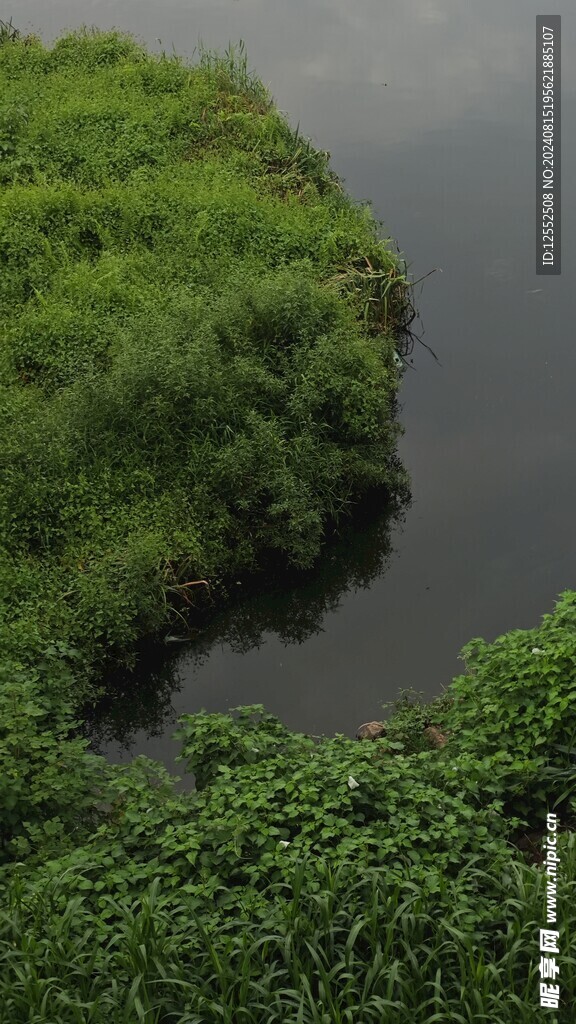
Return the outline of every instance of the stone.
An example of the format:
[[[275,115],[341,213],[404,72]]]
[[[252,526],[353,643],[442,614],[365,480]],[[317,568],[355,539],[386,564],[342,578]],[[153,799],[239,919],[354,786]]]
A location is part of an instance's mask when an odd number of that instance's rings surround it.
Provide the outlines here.
[[[430,725],[424,729],[424,735],[426,735],[432,746],[439,748],[443,747],[447,741],[446,735],[442,734],[438,728],[432,725]]]
[[[385,732],[385,727],[383,723],[375,721],[362,724],[356,732],[356,738],[359,740],[374,740],[383,736]]]

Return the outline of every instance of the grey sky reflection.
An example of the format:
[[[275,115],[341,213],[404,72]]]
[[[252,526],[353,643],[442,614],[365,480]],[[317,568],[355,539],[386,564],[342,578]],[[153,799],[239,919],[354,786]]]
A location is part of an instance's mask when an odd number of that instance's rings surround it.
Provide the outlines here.
[[[114,26],[134,32],[148,44],[191,56],[200,38],[206,46],[224,48],[229,40],[245,39],[250,59],[282,105],[313,134],[354,143],[379,138],[391,146],[414,137],[433,124],[436,129],[491,108],[495,90],[506,92],[510,86],[532,80],[534,19],[542,7],[530,0],[503,5],[500,1],[462,4],[461,0],[408,0],[400,5],[394,0],[313,0],[205,0],[199,2],[136,0],[7,0],[3,17],[12,17],[17,24],[40,31],[45,38],[54,38],[65,28],[74,28],[85,23],[107,28]],[[565,60],[563,72],[565,87],[573,87],[576,70]],[[563,32],[566,49],[574,35],[576,28],[566,19]],[[504,103],[499,105],[499,116],[506,121],[511,109]],[[531,117],[533,95],[531,89],[526,97]]]

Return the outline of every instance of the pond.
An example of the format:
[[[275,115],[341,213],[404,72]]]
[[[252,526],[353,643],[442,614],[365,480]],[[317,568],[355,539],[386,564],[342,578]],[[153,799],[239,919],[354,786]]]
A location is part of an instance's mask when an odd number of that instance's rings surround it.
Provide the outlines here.
[[[462,668],[458,650],[474,635],[490,639],[509,629],[535,626],[560,591],[576,585],[574,518],[576,483],[572,468],[575,409],[576,350],[571,343],[570,279],[574,277],[574,206],[563,205],[563,276],[536,277],[534,247],[534,32],[538,6],[531,1],[458,5],[454,0],[415,0],[402,4],[332,0],[205,0],[201,2],[132,0],[54,0],[48,7],[37,0],[5,2],[3,17],[48,39],[83,23],[128,29],[151,46],[191,56],[198,42],[221,49],[242,37],[250,60],[282,108],[320,148],[330,150],[333,166],[354,198],[371,200],[377,217],[406,254],[414,281],[434,270],[415,290],[424,338],[440,362],[418,344],[403,383],[401,456],[412,478],[413,503],[396,522],[372,512],[327,553],[323,564],[301,581],[281,580],[272,593],[245,595],[219,616],[197,643],[144,651],[138,671],[138,700],[128,692],[96,731],[102,751],[116,763],[142,752],[173,767],[177,749],[170,737],[179,712],[224,711],[239,704],[262,703],[292,728],[315,734],[354,733],[358,723],[381,716],[381,706],[407,687],[434,697]],[[574,120],[575,71],[565,63],[563,70],[563,123]],[[574,136],[565,131],[563,155],[564,180],[574,179]],[[575,24],[564,21],[564,52],[574,45]]]

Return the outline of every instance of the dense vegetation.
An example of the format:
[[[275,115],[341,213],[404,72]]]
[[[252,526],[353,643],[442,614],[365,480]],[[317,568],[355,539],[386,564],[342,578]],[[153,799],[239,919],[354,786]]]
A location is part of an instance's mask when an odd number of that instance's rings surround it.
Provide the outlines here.
[[[540,841],[546,809],[555,807],[560,818],[559,849],[561,860],[557,927],[561,934],[562,1024],[571,1020],[571,999],[576,987],[576,961],[570,954],[576,927],[574,708],[576,693],[576,594],[568,592],[538,629],[508,633],[490,645],[476,640],[465,649],[466,671],[432,707],[402,701],[381,740],[364,744],[340,736],[318,742],[290,732],[260,707],[240,709],[238,715],[185,715],[180,728],[184,767],[196,774],[197,790],[182,795],[164,770],[141,757],[128,768],[112,768],[82,752],[82,742],[59,743],[45,733],[40,772],[38,746],[28,742],[41,711],[33,701],[6,718],[3,775],[5,782],[5,865],[2,875],[6,906],[0,917],[0,1022],[11,1022],[238,1022],[403,1022],[451,1021],[531,1024],[538,1017],[538,932],[545,924],[545,877],[542,870]],[[421,727],[432,720],[450,735],[444,748],[430,748]],[[525,831],[531,835],[530,857],[520,853]]]
[[[526,828],[539,833],[548,806],[556,806],[562,823],[559,925],[566,954],[576,929],[574,816],[576,659],[576,594],[567,593],[538,629],[467,645],[465,672],[431,708],[402,701],[381,740],[361,744],[341,736],[319,742],[290,732],[258,706],[233,715],[185,715],[179,730],[184,768],[196,776],[196,790],[180,794],[168,774],[144,758],[119,769],[88,753],[76,726],[81,701],[94,694],[105,655],[130,661],[135,638],[186,618],[186,602],[222,592],[230,575],[254,568],[272,552],[303,568],[318,556],[325,531],[370,487],[403,490],[406,480],[397,459],[395,338],[410,314],[402,266],[378,236],[371,214],[349,201],[322,155],[289,127],[239,53],[203,57],[193,69],[174,59],[154,58],[118,33],[67,35],[52,47],[0,31],[0,340],[0,601],[0,1024],[238,1024],[456,1021],[529,1024],[538,1014],[538,929],[544,925],[544,881],[536,852],[526,859],[517,849]],[[574,961],[562,959],[560,1023],[570,1019],[569,994],[575,991]],[[422,727],[432,720],[449,735],[444,748],[430,748]]]
[[[306,566],[318,555],[327,521],[341,519],[359,494],[376,485],[395,491],[406,483],[395,454],[398,431],[394,408],[398,382],[392,330],[409,310],[401,265],[379,238],[370,212],[347,199],[323,155],[301,139],[274,107],[261,84],[249,75],[242,55],[204,59],[192,69],[173,59],[152,59],[131,40],[117,34],[64,36],[50,51],[31,38],[2,45],[0,129],[3,189],[0,202],[2,483],[0,494],[3,581],[10,615],[34,620],[34,633],[81,647],[88,661],[104,650],[126,653],[135,637],[163,625],[171,598],[199,592],[181,585],[208,578],[214,590],[223,577],[255,566],[266,552],[282,552],[291,563]]]

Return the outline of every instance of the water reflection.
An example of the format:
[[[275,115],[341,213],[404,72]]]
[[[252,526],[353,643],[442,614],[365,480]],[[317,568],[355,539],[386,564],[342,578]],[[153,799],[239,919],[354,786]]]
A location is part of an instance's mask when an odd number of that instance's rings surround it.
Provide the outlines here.
[[[341,531],[341,536],[328,536],[322,562],[306,572],[269,567],[258,575],[245,578],[231,587],[230,599],[225,609],[214,616],[189,643],[146,644],[141,647],[135,669],[110,672],[106,678],[107,696],[93,709],[87,711],[88,734],[95,750],[115,754],[120,760],[136,746],[141,747],[142,735],[148,740],[166,735],[180,713],[198,711],[205,703],[206,689],[203,685],[200,694],[195,693],[194,678],[216,648],[226,649],[228,655],[246,655],[261,648],[273,639],[284,647],[303,645],[310,638],[323,632],[323,623],[327,615],[336,613],[345,595],[367,589],[386,572],[392,554],[391,531],[401,529],[410,498],[406,493],[394,503],[386,503],[384,494],[376,493],[358,505],[354,515]]]

